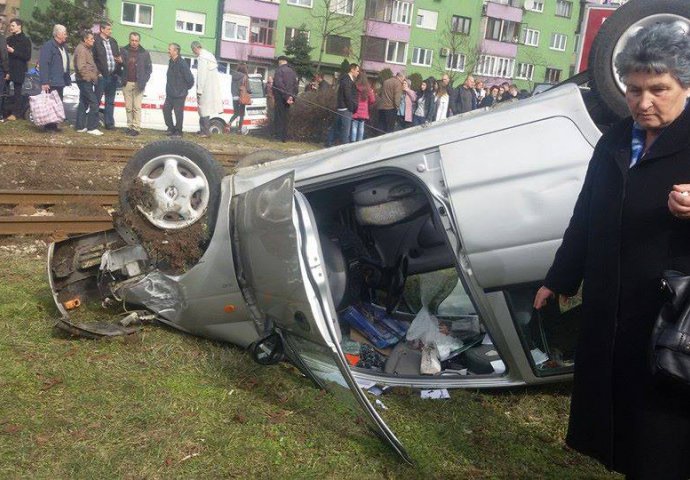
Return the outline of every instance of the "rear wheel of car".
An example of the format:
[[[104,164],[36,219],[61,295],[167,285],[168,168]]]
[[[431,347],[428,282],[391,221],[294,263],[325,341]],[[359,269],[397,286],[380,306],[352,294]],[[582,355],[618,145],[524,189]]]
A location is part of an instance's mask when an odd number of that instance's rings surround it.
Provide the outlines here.
[[[209,125],[209,129],[210,133],[214,135],[217,134],[223,134],[226,123],[221,119],[215,118],[210,120]]]
[[[614,63],[617,55],[624,47],[629,40],[633,36],[642,28],[658,23],[677,23],[683,27],[686,32],[690,31],[690,3],[686,0],[660,0],[650,1],[641,0],[630,2],[620,7],[604,22],[593,43],[588,57],[588,69],[590,73],[590,86],[605,108],[613,118],[623,118],[629,115],[624,95],[625,88],[616,72]]]
[[[252,166],[280,159],[286,158],[290,155],[285,152],[277,150],[267,149],[263,149],[251,153],[241,158],[238,162],[237,167],[243,167]]]
[[[181,140],[162,140],[148,145],[138,151],[125,167],[122,173],[119,190],[120,204],[115,223],[120,234],[128,242],[143,245],[152,261],[162,270],[170,272],[181,272],[193,266],[201,257],[213,233],[218,213],[222,181],[224,170],[208,151],[199,145]]]

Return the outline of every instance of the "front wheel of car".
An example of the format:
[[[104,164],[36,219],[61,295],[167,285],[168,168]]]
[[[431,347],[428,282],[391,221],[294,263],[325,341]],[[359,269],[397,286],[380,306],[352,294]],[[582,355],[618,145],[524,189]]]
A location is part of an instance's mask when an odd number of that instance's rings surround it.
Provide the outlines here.
[[[145,145],[126,165],[122,173],[119,190],[120,207],[116,219],[116,226],[125,239],[144,245],[152,259],[160,260],[172,270],[183,270],[198,261],[212,235],[216,222],[220,200],[221,186],[224,170],[209,151],[197,144],[181,140],[164,140]]]
[[[618,8],[602,25],[592,45],[588,59],[588,69],[590,73],[590,88],[613,117],[622,118],[630,115],[624,96],[625,88],[615,69],[615,59],[626,44],[640,29],[658,23],[676,23],[687,31],[690,31],[690,2],[686,0],[659,0],[651,1],[639,0],[630,2]]]

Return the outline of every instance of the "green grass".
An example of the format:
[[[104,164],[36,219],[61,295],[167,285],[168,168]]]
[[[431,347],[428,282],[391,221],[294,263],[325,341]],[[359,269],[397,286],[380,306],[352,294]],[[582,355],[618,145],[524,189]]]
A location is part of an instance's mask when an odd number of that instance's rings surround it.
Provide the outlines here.
[[[334,397],[317,389],[287,363],[272,367],[256,366],[242,349],[188,336],[163,327],[147,326],[135,339],[98,341],[69,338],[52,328],[57,314],[45,277],[43,258],[0,250],[0,478],[62,479],[277,478],[323,479],[396,478],[543,479],[614,478],[592,461],[565,448],[562,440],[567,420],[569,385],[492,392],[452,391],[448,401],[421,400],[416,390],[397,389],[381,398],[389,409],[383,414],[417,463],[413,466],[404,465],[349,411],[341,406]]]

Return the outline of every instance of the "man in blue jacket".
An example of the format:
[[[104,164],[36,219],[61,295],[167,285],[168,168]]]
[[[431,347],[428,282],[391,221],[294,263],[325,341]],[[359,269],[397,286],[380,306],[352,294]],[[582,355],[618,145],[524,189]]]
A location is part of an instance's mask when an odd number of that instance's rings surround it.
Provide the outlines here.
[[[66,27],[57,23],[53,29],[53,38],[42,45],[39,56],[39,67],[40,65],[39,77],[43,92],[48,92],[57,91],[62,100],[64,87],[71,85],[70,74],[70,66],[69,55],[66,46],[68,34]],[[48,124],[43,128],[47,131],[59,131],[58,124]]]
[[[185,101],[189,90],[194,86],[194,79],[188,64],[180,55],[180,46],[176,43],[171,43],[168,47],[168,53],[170,58],[167,72],[166,85],[166,98],[163,107],[163,114],[168,136],[177,137],[181,137],[183,128],[184,108]],[[172,116],[174,111],[176,121],[174,124]]]

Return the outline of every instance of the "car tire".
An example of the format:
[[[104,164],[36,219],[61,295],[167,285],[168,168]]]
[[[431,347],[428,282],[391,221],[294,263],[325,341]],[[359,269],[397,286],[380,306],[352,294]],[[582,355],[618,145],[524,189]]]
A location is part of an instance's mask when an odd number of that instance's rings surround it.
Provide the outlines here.
[[[225,173],[222,167],[215,159],[209,151],[197,144],[181,140],[163,140],[148,144],[136,153],[123,169],[119,189],[120,208],[123,214],[138,213],[147,219],[152,226],[160,230],[173,231],[188,227],[205,217],[209,238],[215,226],[219,205],[221,182]],[[169,197],[182,189],[188,189],[192,194],[187,206],[186,196],[177,196],[171,205],[176,208],[181,205],[184,209],[173,212],[165,212],[166,208],[161,206],[159,202],[146,206],[137,204],[137,199],[133,197],[132,188],[136,180],[145,178],[151,186],[153,195],[165,195]],[[170,179],[169,185],[162,181],[154,182],[164,176]],[[177,213],[184,210],[185,214]]]
[[[237,163],[237,167],[245,167],[257,165],[280,159],[286,158],[290,155],[283,151],[268,149],[263,149],[251,153],[241,158]]]
[[[590,73],[590,87],[613,120],[626,117],[630,115],[624,95],[624,89],[615,71],[614,62],[615,58],[632,34],[641,27],[660,22],[680,21],[690,26],[690,3],[686,0],[658,0],[652,1],[639,0],[630,2],[618,8],[602,25],[592,45],[588,59],[588,69]]]
[[[209,125],[209,131],[212,135],[219,134],[223,134],[226,124],[222,119],[215,118],[210,120]]]

